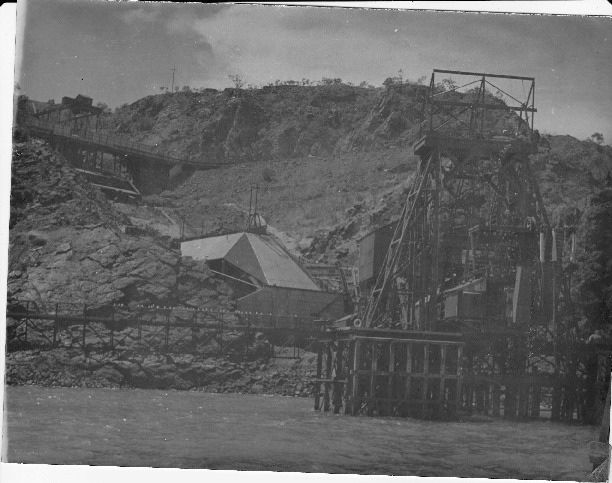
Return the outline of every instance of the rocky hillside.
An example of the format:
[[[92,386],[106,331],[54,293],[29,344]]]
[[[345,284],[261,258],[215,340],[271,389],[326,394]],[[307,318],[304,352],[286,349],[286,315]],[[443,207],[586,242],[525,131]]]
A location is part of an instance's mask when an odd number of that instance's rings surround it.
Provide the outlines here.
[[[9,249],[8,297],[22,300],[83,303],[92,306],[124,304],[183,305],[197,307],[225,308],[231,306],[229,289],[222,281],[215,279],[204,263],[182,258],[178,252],[169,248],[168,241],[161,238],[127,236],[124,232],[131,220],[85,180],[62,158],[42,143],[34,141],[14,144],[12,195]]]
[[[342,261],[350,264],[356,257],[356,239],[399,215],[417,163],[411,146],[369,151],[238,164],[222,170],[196,172],[174,189],[148,198],[148,202],[158,204],[178,219],[184,217],[187,236],[243,228],[248,210],[251,184],[259,184],[258,210],[272,227],[285,235],[284,241],[297,253],[315,261]],[[532,166],[553,224],[567,226],[578,225],[591,197],[608,184],[608,172],[612,172],[612,148],[566,136],[545,136],[538,154],[532,157]]]
[[[255,89],[207,90],[150,96],[116,110],[106,123],[111,131],[125,133],[139,140],[158,145],[160,150],[177,155],[237,163],[226,169],[195,173],[172,189],[146,200],[167,210],[172,216],[185,221],[186,235],[191,236],[243,228],[249,204],[250,186],[260,184],[258,211],[293,250],[315,260],[352,259],[355,254],[355,239],[397,215],[416,163],[412,148],[422,120],[419,103],[424,87],[416,84],[390,84],[383,88],[365,88],[338,84],[315,86],[278,85]],[[612,148],[566,136],[543,136],[540,154],[533,156],[533,167],[553,223],[575,224],[587,205],[590,196],[605,185],[607,173],[612,170]],[[503,123],[508,120],[502,117],[495,122]]]
[[[140,241],[121,234],[121,227],[128,223],[168,237],[192,237],[244,228],[253,184],[259,184],[258,210],[273,231],[294,253],[315,261],[352,263],[356,257],[356,239],[398,215],[417,162],[411,145],[416,138],[421,120],[418,102],[424,86],[413,84],[390,84],[385,88],[366,88],[337,84],[314,86],[279,85],[256,89],[207,90],[150,96],[118,109],[104,120],[106,128],[141,141],[158,144],[160,150],[176,155],[232,162],[227,168],[194,173],[163,193],[146,197],[139,206],[106,203],[101,195],[79,188],[67,166],[57,167],[49,177],[51,153],[44,151],[31,153],[16,165],[13,178],[12,235],[13,245],[58,264],[71,256],[82,257],[79,246],[91,244],[87,237],[113,241],[114,252],[106,254],[100,281],[112,274],[116,286],[103,283],[89,296],[76,289],[76,298],[124,301],[141,282],[112,271],[113,264],[125,267],[125,259],[156,256],[149,250],[133,250]],[[577,225],[593,194],[604,187],[612,167],[612,147],[564,136],[544,136],[532,166],[554,224]],[[78,230],[70,237],[71,251],[64,253],[36,247],[36,231],[61,228]],[[138,301],[174,301],[172,293],[178,279],[167,270],[162,288],[149,286],[136,290]],[[38,167],[36,157],[43,158],[40,184],[31,189],[23,183]],[[48,279],[45,266],[31,273],[31,282]],[[100,224],[101,237],[75,227]],[[78,262],[71,270],[91,270]],[[154,250],[167,251],[158,239]],[[160,256],[172,262],[176,254]],[[21,278],[17,285],[20,291],[25,287]],[[30,283],[27,296],[34,293]]]
[[[562,136],[545,136],[544,143],[547,149],[543,149],[541,153],[532,157],[532,167],[538,180],[542,194],[553,224],[571,224],[578,222],[564,219],[574,208],[582,213],[588,205],[590,199],[596,193],[608,186],[612,181],[610,177],[612,172],[612,147],[608,145],[600,145],[590,140],[579,140],[567,135]]]
[[[334,156],[285,159],[261,163],[243,163],[220,170],[197,172],[173,190],[166,191],[157,196],[146,197],[145,202],[157,204],[178,219],[184,217],[187,236],[244,228],[249,207],[252,184],[259,184],[258,211],[290,248],[298,252],[307,251],[316,236],[351,222],[353,216],[358,214],[361,221],[344,230],[344,234],[351,238],[385,219],[381,214],[388,208],[386,200],[409,186],[410,173],[416,168],[417,159],[401,147],[369,153],[342,154]]]
[[[162,151],[177,155],[234,162],[228,168],[193,173],[170,190],[144,198],[137,206],[110,202],[43,142],[21,139],[14,144],[12,177],[8,297],[37,301],[82,303],[94,307],[106,304],[167,305],[220,308],[232,307],[230,289],[203,264],[182,257],[170,247],[170,238],[189,237],[244,228],[252,184],[259,184],[258,210],[272,229],[295,253],[313,261],[354,263],[357,255],[356,239],[399,215],[417,163],[412,146],[420,120],[417,104],[420,86],[409,85],[379,89],[336,85],[320,86],[276,86],[257,90],[186,92],[148,97],[119,109],[105,121],[108,129],[148,143],[157,143]],[[63,385],[95,385],[190,388],[207,387],[234,391],[308,394],[306,383],[313,367],[270,372],[261,366],[223,361],[178,361],[112,358],[100,361],[81,361],[78,354],[62,347],[57,353],[13,352],[6,360],[10,383],[51,383]],[[543,136],[540,153],[532,157],[532,166],[554,225],[583,227],[591,198],[612,182],[612,147],[564,136]],[[126,226],[141,228],[143,236],[126,236]],[[187,370],[192,363],[199,367],[197,374]]]
[[[329,155],[357,151],[369,151],[407,145],[413,140],[421,118],[420,110],[415,100],[423,86],[407,84],[388,89],[355,87],[342,84],[315,86],[301,86],[279,85],[250,90],[230,89],[219,91],[208,89],[203,92],[183,92],[150,96],[116,110],[107,123],[110,131],[127,134],[139,140],[159,146],[161,151],[171,154],[219,162],[258,161]]]
[[[119,108],[105,119],[106,130],[125,135],[158,146],[159,150],[171,155],[215,162],[269,161],[307,157],[337,155],[342,153],[371,152],[412,145],[426,120],[422,111],[422,101],[430,87],[415,83],[398,81],[388,83],[383,88],[359,87],[338,82],[319,85],[271,85],[262,88],[188,91],[149,96]],[[488,120],[489,128],[499,131],[509,127],[516,114],[500,112]],[[446,99],[465,102],[476,97],[475,91],[457,92],[450,90]],[[485,99],[490,104],[504,104],[502,100],[487,92]],[[447,90],[444,81],[435,87],[440,92]],[[449,124],[442,127],[444,131],[456,129]]]

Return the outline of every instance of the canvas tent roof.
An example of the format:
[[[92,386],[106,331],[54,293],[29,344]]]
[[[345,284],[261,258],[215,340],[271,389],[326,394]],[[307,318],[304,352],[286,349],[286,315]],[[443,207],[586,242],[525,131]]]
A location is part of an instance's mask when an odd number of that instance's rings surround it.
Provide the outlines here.
[[[319,291],[320,289],[310,276],[290,255],[284,247],[271,236],[244,232],[206,238],[181,243],[181,251],[183,256],[190,256],[197,260],[212,260],[223,259],[242,270],[266,285]]]

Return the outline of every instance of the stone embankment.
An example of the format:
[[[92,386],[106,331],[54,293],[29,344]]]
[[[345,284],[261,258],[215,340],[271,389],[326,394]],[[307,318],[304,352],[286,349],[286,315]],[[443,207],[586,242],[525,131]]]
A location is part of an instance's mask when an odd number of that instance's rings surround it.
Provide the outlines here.
[[[79,350],[66,348],[57,348],[50,350],[25,350],[7,353],[6,362],[6,383],[10,385],[37,385],[54,387],[90,387],[166,389],[237,393],[263,394],[306,397],[311,395],[313,387],[312,380],[316,374],[315,366],[316,355],[307,352],[301,359],[274,359],[266,357],[245,361],[233,361],[226,357],[204,357],[188,354],[120,355],[109,353],[86,356]]]

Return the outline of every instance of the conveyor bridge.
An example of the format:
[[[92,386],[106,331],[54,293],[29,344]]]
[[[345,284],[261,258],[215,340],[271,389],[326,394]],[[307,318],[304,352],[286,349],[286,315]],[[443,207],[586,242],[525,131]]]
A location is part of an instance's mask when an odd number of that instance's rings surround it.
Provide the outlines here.
[[[26,125],[34,135],[53,138],[82,146],[94,150],[100,150],[110,154],[121,156],[132,156],[144,159],[148,161],[172,166],[177,165],[186,166],[197,169],[204,169],[219,168],[229,163],[222,163],[188,159],[175,157],[158,153],[156,147],[141,143],[128,140],[123,137],[109,134],[103,134],[86,130],[76,132],[72,125],[64,123],[59,123],[47,120],[33,118],[27,121]]]

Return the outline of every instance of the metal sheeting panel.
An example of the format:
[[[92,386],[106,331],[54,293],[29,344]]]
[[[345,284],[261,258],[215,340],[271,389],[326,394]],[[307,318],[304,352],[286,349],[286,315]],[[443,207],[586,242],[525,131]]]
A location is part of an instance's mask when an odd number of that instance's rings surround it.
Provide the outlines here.
[[[366,281],[374,276],[374,241],[376,234],[372,232],[357,241],[359,253],[359,263],[358,267],[359,271],[359,277],[360,281]]]
[[[359,279],[361,283],[371,278],[376,278],[380,270],[383,266],[386,255],[393,237],[397,222],[392,222],[370,232],[361,238],[357,240],[359,252]]]
[[[268,285],[275,285],[281,287],[295,288],[320,291],[320,289],[314,281],[309,275],[289,254],[283,247],[270,236],[266,236],[247,233],[246,236],[255,254],[258,263],[265,278],[264,282]]]
[[[515,286],[513,294],[513,323],[519,325],[528,326],[531,320],[533,273],[533,268],[529,266],[517,266]]]
[[[187,241],[181,243],[181,256],[189,256],[196,260],[214,260],[224,258],[229,251],[244,233],[236,233],[232,234]]]
[[[226,261],[255,278],[264,284],[269,284],[261,267],[257,259],[255,252],[248,239],[245,233],[243,233],[236,243],[233,245],[224,258]]]

